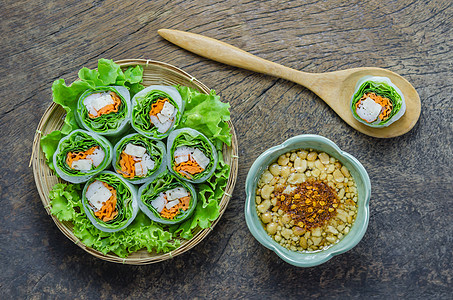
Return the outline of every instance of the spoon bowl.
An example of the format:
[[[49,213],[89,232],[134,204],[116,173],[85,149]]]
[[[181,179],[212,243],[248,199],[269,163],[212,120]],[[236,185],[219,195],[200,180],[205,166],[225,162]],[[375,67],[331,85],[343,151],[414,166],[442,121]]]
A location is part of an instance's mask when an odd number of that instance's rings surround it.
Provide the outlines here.
[[[161,29],[157,32],[165,39],[189,51],[212,60],[252,71],[279,77],[299,84],[311,90],[327,103],[345,122],[355,129],[370,136],[381,138],[390,138],[404,134],[413,128],[419,118],[421,110],[421,104],[419,96],[414,87],[403,77],[389,70],[373,67],[362,67],[324,73],[309,73],[295,70],[258,57],[238,48],[217,40],[196,34],[175,30]],[[403,93],[406,103],[406,112],[401,118],[387,127],[375,128],[364,125],[354,118],[350,109],[350,101],[355,89],[355,86],[359,79],[368,75],[388,77]]]
[[[421,110],[421,105],[419,95],[413,86],[403,77],[389,70],[375,67],[362,67],[320,74],[322,78],[327,78],[319,91],[313,91],[319,96],[347,123],[355,129],[370,136],[381,138],[389,138],[399,136],[404,134],[414,127],[419,118]],[[368,75],[388,77],[402,91],[405,98],[406,106],[406,111],[403,116],[388,127],[374,128],[366,125],[358,121],[354,118],[350,109],[350,102],[355,90],[356,83],[363,77]],[[330,81],[333,77],[334,82]]]

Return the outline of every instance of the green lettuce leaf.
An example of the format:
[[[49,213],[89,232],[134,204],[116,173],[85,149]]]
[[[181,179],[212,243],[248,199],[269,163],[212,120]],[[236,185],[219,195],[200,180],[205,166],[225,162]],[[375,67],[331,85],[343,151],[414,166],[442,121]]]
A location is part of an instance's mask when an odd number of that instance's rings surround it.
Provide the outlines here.
[[[129,84],[129,89],[131,97],[132,99],[133,95],[134,95],[138,93],[139,92],[144,89],[144,86],[140,83],[134,83],[130,85]]]
[[[218,140],[228,145],[231,145],[231,136],[227,121],[230,121],[229,103],[224,103],[220,101],[220,97],[216,95],[215,91],[212,89],[209,95],[204,94],[185,86],[178,86],[177,88],[182,98],[186,103],[185,109],[180,124],[177,128],[182,128],[187,127],[192,128],[201,132],[216,143],[215,141]]]
[[[58,79],[52,84],[53,100],[56,103],[61,105],[65,109],[67,113],[64,122],[64,124],[61,130],[62,134],[66,135],[70,133],[71,131],[79,128],[76,121],[74,113],[76,109],[77,105],[77,99],[83,92],[91,87],[88,82],[82,81],[75,81],[72,85],[68,87],[63,79]]]
[[[138,65],[137,66],[128,68],[124,73],[126,80],[126,81],[132,85],[132,84],[141,83],[143,79],[143,67],[142,67]],[[142,90],[144,88],[143,85],[140,84]]]
[[[55,185],[51,191],[49,196],[52,200],[51,205],[51,213],[56,216],[59,220],[64,221],[71,221],[75,218],[74,201],[80,198],[81,189],[80,185],[70,184],[65,184],[61,183]]]
[[[59,141],[65,136],[61,131],[53,131],[53,132],[41,138],[41,146],[42,150],[45,155],[47,163],[51,170],[55,171],[55,169],[53,163],[53,155],[57,149]]]

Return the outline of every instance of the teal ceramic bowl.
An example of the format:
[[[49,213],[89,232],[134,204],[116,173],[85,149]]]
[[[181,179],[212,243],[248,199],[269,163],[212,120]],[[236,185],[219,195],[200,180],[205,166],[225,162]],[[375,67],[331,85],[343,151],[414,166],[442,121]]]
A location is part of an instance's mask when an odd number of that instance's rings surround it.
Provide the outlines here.
[[[359,161],[351,155],[341,150],[335,143],[324,137],[317,135],[299,135],[289,139],[280,145],[270,148],[258,157],[250,168],[246,181],[246,194],[245,215],[247,226],[254,237],[264,246],[273,251],[286,262],[299,267],[310,267],[322,264],[336,255],[341,254],[351,249],[359,243],[366,231],[369,220],[369,202],[371,190],[371,186],[369,177],[365,169]],[[290,151],[297,149],[309,149],[309,148],[326,153],[334,157],[347,167],[356,182],[358,190],[358,213],[355,221],[349,233],[345,236],[337,243],[327,249],[311,253],[299,252],[289,250],[280,245],[271,238],[265,230],[257,214],[255,206],[255,201],[256,189],[258,181],[265,169],[281,155]]]

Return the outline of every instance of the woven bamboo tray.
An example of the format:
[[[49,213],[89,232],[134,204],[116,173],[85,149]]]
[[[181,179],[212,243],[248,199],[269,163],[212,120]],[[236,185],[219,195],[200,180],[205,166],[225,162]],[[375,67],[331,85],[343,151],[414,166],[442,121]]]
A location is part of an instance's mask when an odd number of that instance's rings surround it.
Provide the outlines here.
[[[164,254],[152,252],[150,253],[144,249],[138,251],[130,254],[127,258],[121,258],[112,253],[106,255],[83,244],[79,240],[73,233],[73,226],[71,222],[62,222],[50,213],[50,204],[49,193],[54,185],[63,181],[55,176],[54,172],[48,167],[45,161],[45,156],[40,147],[40,138],[55,130],[61,129],[66,112],[62,107],[52,102],[43,115],[38,125],[34,140],[31,160],[30,163],[33,167],[34,176],[38,191],[45,209],[62,233],[84,250],[94,256],[110,262],[138,265],[150,264],[160,262],[172,258],[185,252],[192,248],[203,240],[209,233],[217,223],[224,212],[231,197],[236,182],[238,166],[238,155],[237,137],[232,122],[228,122],[232,135],[232,143],[230,147],[224,145],[223,150],[223,154],[225,162],[230,165],[231,169],[225,192],[220,203],[220,215],[212,224],[210,228],[203,229],[199,228],[195,230],[193,238],[189,240],[181,240],[181,246],[173,251]],[[178,68],[165,63],[156,61],[139,59],[129,59],[125,60],[116,61],[116,63],[123,67],[142,65],[144,69],[143,80],[143,86],[155,85],[181,85],[190,87],[207,94],[211,91],[209,88],[192,76]]]

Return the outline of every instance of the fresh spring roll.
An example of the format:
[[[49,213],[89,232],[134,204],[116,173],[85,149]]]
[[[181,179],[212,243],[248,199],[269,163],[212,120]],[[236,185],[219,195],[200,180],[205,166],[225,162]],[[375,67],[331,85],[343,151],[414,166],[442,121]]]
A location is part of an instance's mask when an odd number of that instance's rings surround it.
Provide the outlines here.
[[[53,164],[58,175],[64,180],[73,183],[82,183],[88,180],[92,177],[105,169],[110,165],[112,158],[113,147],[107,139],[94,133],[78,129],[73,131],[67,136],[61,139],[53,156]]]
[[[131,124],[136,131],[152,139],[162,139],[168,136],[172,130],[178,126],[184,109],[184,105],[181,96],[175,87],[167,86],[153,85],[144,89],[135,95],[132,100],[132,109]]]
[[[208,138],[196,130],[189,128],[184,128],[175,130],[169,135],[167,143],[167,166],[169,170],[179,178],[194,183],[200,183],[205,181],[211,177],[217,165],[218,159],[217,152],[214,146]]]
[[[102,135],[109,136],[117,135],[123,133],[129,128],[128,124],[130,120],[131,111],[130,96],[128,89],[121,86],[106,86],[104,87],[98,87],[93,90],[88,90],[84,92],[78,100],[76,114],[76,119],[79,125],[86,130]]]
[[[166,170],[164,172],[152,175],[149,181],[142,186],[140,188],[138,192],[139,204],[140,209],[153,221],[163,224],[177,224],[189,218],[195,209],[197,201],[197,196],[194,188],[191,184],[178,179]]]
[[[95,227],[104,232],[115,232],[126,228],[135,218],[138,211],[137,188],[123,179],[121,176],[110,171],[104,171],[90,179],[85,185],[82,196],[82,202],[85,213]]]
[[[145,182],[152,174],[163,172],[166,168],[166,147],[163,142],[156,140],[152,140],[142,135],[136,133],[134,134],[130,134],[122,138],[114,147],[112,164],[116,172],[123,176],[124,179],[134,184],[140,184]]]
[[[402,117],[406,110],[406,106],[403,94],[399,88],[391,82],[389,78],[385,77],[370,76],[366,76],[361,78],[356,85],[355,91],[351,99],[351,108],[354,118],[360,122],[371,127],[379,128],[388,126]]]

